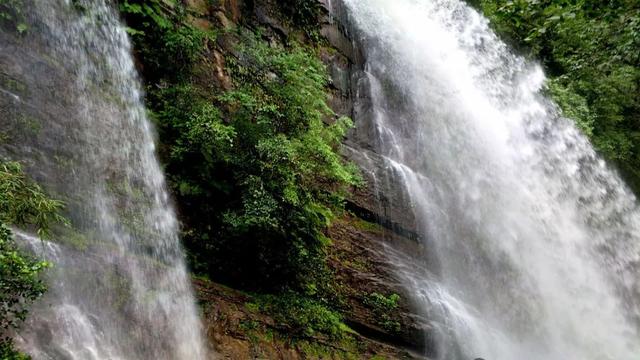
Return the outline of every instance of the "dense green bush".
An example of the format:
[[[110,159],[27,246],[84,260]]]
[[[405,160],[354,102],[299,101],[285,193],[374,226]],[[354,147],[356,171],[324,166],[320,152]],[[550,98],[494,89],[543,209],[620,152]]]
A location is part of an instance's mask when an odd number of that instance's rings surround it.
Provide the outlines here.
[[[185,7],[174,1],[154,0],[119,0],[119,7],[129,26],[127,30],[133,40],[137,54],[144,62],[144,74],[147,81],[154,82],[164,78],[187,77],[190,73],[191,67],[203,50],[205,42],[215,37],[213,33],[207,32],[190,25],[186,21],[187,15]]]
[[[0,359],[21,359],[20,354],[13,349],[12,340],[9,336],[9,330],[18,328],[19,324],[26,318],[29,304],[38,298],[45,292],[46,288],[38,275],[49,265],[45,262],[39,262],[22,253],[15,245],[11,233],[5,226],[0,224]]]
[[[509,1],[487,0],[470,1],[482,10],[490,19],[496,30],[519,47],[528,49],[531,55],[541,59],[551,78],[549,91],[567,116],[577,121],[578,125],[592,140],[597,149],[606,157],[616,163],[630,180],[635,183],[636,190],[640,189],[640,101],[640,3],[635,0],[513,0]]]
[[[61,222],[66,223],[66,221],[59,213],[63,207],[63,203],[57,200],[49,199],[38,185],[28,180],[19,163],[15,162],[0,162],[0,221],[6,224],[10,224],[22,226],[27,225],[31,225],[35,226],[39,236],[46,237],[49,235],[49,225],[56,222]]]
[[[235,88],[210,100],[188,85],[175,86],[155,92],[154,102],[161,105],[155,113],[165,141],[170,141],[168,173],[193,231],[186,236],[195,259],[212,276],[253,288],[279,288],[294,287],[312,293],[319,289],[317,279],[326,273],[324,248],[328,242],[323,233],[333,216],[333,210],[341,206],[341,190],[358,181],[355,168],[345,163],[337,151],[344,133],[351,126],[348,118],[337,119],[326,104],[325,86],[328,80],[323,66],[312,52],[296,45],[287,48],[271,47],[254,35],[244,34],[237,50],[238,58],[228,60],[235,83]],[[326,125],[323,120],[331,120],[333,125]]]
[[[365,296],[363,303],[372,309],[372,311],[376,318],[375,320],[377,324],[390,333],[396,333],[400,332],[401,328],[400,322],[393,318],[393,312],[398,309],[400,296],[394,293],[387,296],[374,292]]]
[[[326,251],[329,241],[324,232],[337,211],[341,210],[344,194],[348,187],[360,183],[356,168],[343,160],[338,151],[344,134],[351,125],[349,118],[338,118],[327,105],[328,74],[312,48],[293,43],[284,45],[243,28],[221,34],[225,37],[216,43],[212,33],[204,33],[189,25],[179,4],[170,9],[142,7],[139,0],[121,1],[147,87],[147,104],[160,136],[159,151],[165,165],[169,185],[177,201],[189,262],[195,272],[235,287],[274,295],[264,295],[261,310],[272,314],[302,337],[318,333],[334,338],[343,332],[341,319],[334,309],[342,304],[332,287],[332,276],[326,261]],[[214,50],[225,54],[225,73],[230,74],[232,85],[216,86],[210,59]],[[319,9],[295,8],[311,15]],[[294,308],[275,299],[280,298]],[[161,13],[162,19],[154,20]]]
[[[318,336],[325,336],[334,341],[342,340],[346,335],[353,332],[348,326],[343,323],[341,315],[335,311],[320,303],[292,292],[287,292],[276,296],[272,295],[266,295],[258,297],[256,301],[247,305],[251,309],[255,309],[267,314],[272,315],[278,324],[282,324],[288,327],[287,331],[297,338],[310,338]]]
[[[40,277],[41,272],[48,267],[48,263],[36,260],[25,254],[17,248],[10,231],[4,224],[22,226],[33,225],[41,236],[46,236],[49,232],[49,226],[54,222],[67,222],[58,214],[64,204],[58,201],[49,199],[38,185],[28,181],[19,164],[12,162],[2,162],[0,166],[0,359],[27,359],[14,350],[9,331],[17,328],[26,317],[29,305],[43,294],[46,288]]]
[[[169,183],[176,197],[184,227],[184,237],[192,268],[220,281],[251,289],[275,291],[295,289],[311,296],[320,296],[328,282],[325,248],[329,241],[323,233],[342,201],[342,194],[347,186],[358,183],[355,167],[345,163],[338,152],[342,137],[351,124],[348,118],[337,118],[326,104],[327,72],[312,50],[299,45],[280,46],[271,44],[251,32],[241,31],[233,35],[238,46],[225,59],[233,80],[233,90],[213,92],[197,70],[207,73],[205,55],[211,53],[212,34],[205,34],[187,24],[182,6],[163,8],[161,2],[151,1],[151,6],[136,0],[123,0],[121,6],[131,30],[147,84],[147,102],[160,134],[160,153],[165,162]],[[303,7],[295,11],[317,11]]]

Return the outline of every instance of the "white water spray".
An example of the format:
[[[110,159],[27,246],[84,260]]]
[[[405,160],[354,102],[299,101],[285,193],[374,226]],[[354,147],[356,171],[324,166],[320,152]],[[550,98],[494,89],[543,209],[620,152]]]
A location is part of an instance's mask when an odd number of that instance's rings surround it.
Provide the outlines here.
[[[74,229],[56,231],[51,243],[43,243],[25,234],[18,236],[39,255],[51,261],[55,267],[49,271],[49,291],[32,310],[24,329],[17,340],[20,347],[37,359],[101,360],[105,359],[205,359],[207,354],[177,232],[178,224],[165,189],[164,178],[155,156],[153,133],[143,105],[140,84],[135,70],[127,35],[111,2],[104,0],[27,0],[15,2],[29,27],[20,35],[13,26],[0,27],[0,86],[11,87],[0,92],[1,132],[10,139],[0,146],[0,156],[24,162],[30,173],[56,197],[65,200]]]
[[[439,329],[437,347],[430,352],[439,359],[540,360],[638,360],[640,356],[640,212],[635,198],[615,172],[611,171],[572,122],[559,116],[557,109],[543,94],[545,78],[540,67],[514,55],[490,30],[487,20],[459,0],[344,0],[366,59],[365,73],[373,109],[355,122],[374,121],[378,137],[370,140],[408,190],[428,248],[437,260],[428,276],[412,270],[398,257],[398,270]]]

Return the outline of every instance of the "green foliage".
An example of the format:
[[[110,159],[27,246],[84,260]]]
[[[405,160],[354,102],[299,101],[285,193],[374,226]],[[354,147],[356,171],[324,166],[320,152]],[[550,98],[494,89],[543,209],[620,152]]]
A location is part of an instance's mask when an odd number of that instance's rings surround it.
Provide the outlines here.
[[[400,296],[394,293],[388,296],[388,297],[375,292],[368,295],[365,299],[365,304],[374,308],[382,312],[386,312],[395,310],[398,306],[398,301],[400,300]]]
[[[282,12],[298,26],[308,30],[317,26],[321,13],[322,9],[319,1],[315,0],[282,0],[279,2]]]
[[[12,28],[20,34],[22,34],[28,30],[28,26],[26,22],[25,13],[25,7],[24,0],[0,0],[0,25],[6,25]]]
[[[311,51],[298,45],[286,48],[270,46],[252,34],[242,33],[236,59],[226,59],[234,80],[234,89],[214,97],[198,88],[181,82],[149,91],[149,98],[166,147],[163,152],[168,160],[169,181],[183,206],[187,209],[185,216],[191,231],[185,234],[195,268],[220,280],[251,288],[274,290],[292,288],[311,295],[321,293],[327,282],[328,272],[325,262],[325,247],[329,243],[323,232],[340,206],[346,187],[359,182],[355,167],[345,163],[337,151],[341,140],[351,123],[347,118],[337,119],[326,103],[325,87],[328,81],[324,67]]]
[[[356,343],[353,339],[346,339],[336,344],[335,343],[331,344],[324,342],[319,342],[311,340],[298,340],[294,342],[295,347],[303,356],[304,359],[310,359],[359,360],[363,358],[361,350],[358,346],[363,344]]]
[[[17,249],[10,232],[5,226],[0,224],[0,329],[3,333],[12,328],[16,328],[25,319],[28,312],[28,305],[42,295],[46,289],[45,285],[39,278],[39,274],[49,265],[45,262],[39,262],[27,256]],[[5,348],[9,351],[11,339],[3,336],[0,339],[0,348]]]
[[[41,236],[49,234],[50,225],[56,222],[67,222],[57,213],[62,210],[63,203],[48,198],[39,186],[27,180],[26,176],[18,163],[10,162],[0,163],[0,358],[5,359],[28,359],[13,348],[12,340],[8,335],[10,329],[16,329],[26,317],[28,310],[28,306],[45,292],[46,288],[40,277],[43,270],[50,265],[46,262],[38,261],[25,254],[17,248],[10,231],[4,224],[21,225],[34,225]]]
[[[143,26],[148,26],[153,25],[162,29],[167,29],[172,27],[172,23],[166,14],[172,10],[167,7],[167,3],[163,1],[159,0],[138,1],[132,0],[124,0],[119,3],[120,10],[122,13],[130,15],[138,15],[146,20]]]
[[[15,349],[13,342],[9,341],[4,341],[0,340],[0,358],[4,360],[30,360],[31,357],[27,355],[22,353]]]
[[[212,33],[198,29],[187,22],[187,15],[185,6],[174,1],[156,0],[119,0],[120,11],[125,17],[129,26],[127,30],[134,42],[136,51],[145,59],[144,76],[150,80],[156,80],[161,75],[188,76],[194,62],[203,51],[205,43],[216,36]]]
[[[5,162],[0,164],[0,221],[5,223],[17,225],[21,226],[30,224],[35,226],[39,236],[46,237],[49,235],[49,224],[59,222],[66,223],[66,221],[59,213],[65,204],[57,200],[49,199],[38,185],[29,181],[23,171],[20,164],[16,162]]]
[[[354,216],[352,224],[357,229],[373,233],[382,234],[384,231],[384,229],[380,224],[363,220]]]
[[[289,292],[277,296],[271,295],[265,295],[258,298],[254,306],[261,311],[274,317],[277,323],[287,326],[290,333],[299,338],[309,338],[319,336],[326,337],[334,341],[343,339],[347,334],[354,332],[343,323],[340,314],[317,302],[301,296],[295,293]]]
[[[398,333],[401,329],[401,325],[398,321],[393,319],[392,314],[398,307],[398,303],[400,299],[399,295],[394,293],[387,296],[374,292],[364,297],[364,304],[371,308],[376,319],[376,323],[382,327],[385,330],[391,333]]]
[[[379,355],[375,355],[371,357],[370,360],[386,360],[387,358],[383,356]]]
[[[225,46],[231,43],[237,44],[233,50],[226,48],[225,72],[230,73],[233,83],[231,90],[212,92],[211,74],[215,70],[209,56],[213,34],[203,32],[187,25],[183,6],[177,4],[169,8],[145,8],[141,0],[122,0],[120,4],[130,29],[147,84],[147,103],[161,139],[160,154],[165,162],[169,185],[176,197],[183,224],[183,235],[192,269],[217,281],[242,288],[265,292],[290,294],[277,301],[275,297],[261,304],[302,336],[319,333],[334,337],[343,331],[339,316],[330,309],[330,304],[340,303],[331,287],[331,274],[326,262],[326,248],[330,241],[324,233],[336,211],[341,211],[345,190],[360,182],[356,168],[343,160],[338,151],[344,135],[351,125],[350,119],[337,117],[327,105],[327,71],[312,49],[296,44],[284,46],[269,43],[257,35],[248,32],[226,33]],[[295,1],[305,6],[293,10],[318,15],[316,1]],[[159,14],[171,24],[157,19]],[[284,301],[296,306],[288,309]]]
[[[596,147],[605,157],[616,162],[627,176],[636,183],[640,176],[640,149],[637,144],[640,133],[640,51],[640,7],[636,0],[541,0],[537,1],[525,0],[500,1],[496,0],[477,0],[472,2],[488,16],[496,30],[519,46],[528,48],[533,56],[541,58],[552,79],[549,84],[550,92],[566,116],[575,120],[580,128],[589,136]]]
[[[595,123],[595,115],[591,112],[587,100],[582,96],[576,93],[569,84],[565,86],[562,81],[563,77],[552,79],[548,82],[549,91],[551,95],[562,110],[565,117],[573,119],[585,135],[592,137]]]

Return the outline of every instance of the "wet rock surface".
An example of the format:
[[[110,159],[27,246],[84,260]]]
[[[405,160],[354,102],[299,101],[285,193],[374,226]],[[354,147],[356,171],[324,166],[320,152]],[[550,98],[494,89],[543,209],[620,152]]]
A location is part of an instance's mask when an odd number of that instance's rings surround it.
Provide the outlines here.
[[[414,307],[399,278],[395,274],[386,252],[390,248],[402,248],[409,252],[419,253],[425,251],[420,245],[394,233],[377,224],[368,222],[353,215],[346,215],[331,227],[329,234],[333,242],[330,252],[329,260],[348,306],[344,311],[347,324],[365,336],[397,347],[418,353],[425,353],[426,334],[429,326],[426,320],[412,311]],[[379,295],[388,298],[398,296],[397,306],[380,308],[373,299]]]

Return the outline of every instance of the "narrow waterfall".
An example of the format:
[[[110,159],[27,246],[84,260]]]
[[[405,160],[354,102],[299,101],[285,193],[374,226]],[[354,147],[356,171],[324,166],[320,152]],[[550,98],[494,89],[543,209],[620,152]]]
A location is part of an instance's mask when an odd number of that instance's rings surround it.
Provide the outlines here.
[[[554,104],[544,95],[545,77],[539,66],[513,54],[491,31],[487,20],[460,0],[344,0],[351,25],[366,60],[360,88],[365,88],[371,108],[355,122],[373,122],[375,135],[368,140],[407,189],[427,248],[432,254],[429,272],[422,273],[398,259],[398,269],[425,312],[434,320],[436,344],[430,355],[437,359],[540,360],[637,360],[640,356],[640,211],[637,200],[616,173],[609,168],[569,119],[563,118]]]
[[[112,2],[105,0],[26,0],[15,2],[17,27],[5,21],[0,29],[0,106],[1,158],[23,161],[31,175],[54,196],[65,201],[72,228],[57,230],[49,243],[17,231],[18,239],[54,264],[48,275],[49,291],[32,310],[28,321],[16,340],[21,348],[35,359],[206,359],[206,352],[190,283],[177,233],[178,225],[166,191],[162,172],[155,157],[153,131],[147,117],[127,35]]]

